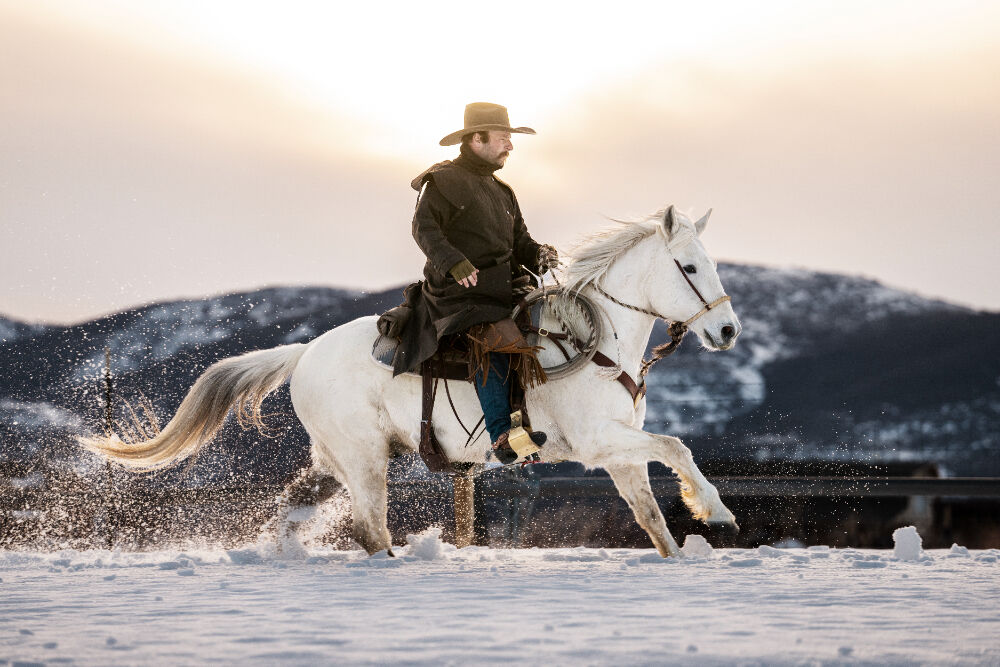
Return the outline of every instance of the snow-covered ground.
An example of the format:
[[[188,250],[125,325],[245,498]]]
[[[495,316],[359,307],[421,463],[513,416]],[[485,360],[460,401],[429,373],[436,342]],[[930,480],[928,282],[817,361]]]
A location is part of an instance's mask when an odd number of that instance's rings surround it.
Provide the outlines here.
[[[472,547],[459,550],[441,542],[433,528],[397,550],[397,558],[318,548],[283,560],[263,546],[239,550],[191,549],[181,552],[124,553],[103,551],[46,553],[0,552],[0,664],[309,664],[357,663],[740,664],[999,664],[1000,655],[1000,550],[920,550],[916,534],[899,534],[895,551],[812,548],[712,549],[696,536],[684,545],[689,558],[664,560],[651,550],[577,548],[513,550]]]

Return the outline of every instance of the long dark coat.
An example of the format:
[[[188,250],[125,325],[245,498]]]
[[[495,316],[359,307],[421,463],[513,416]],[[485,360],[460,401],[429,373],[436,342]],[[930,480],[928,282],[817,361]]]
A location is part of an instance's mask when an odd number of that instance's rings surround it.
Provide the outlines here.
[[[510,316],[513,307],[512,281],[523,274],[522,266],[536,273],[539,244],[532,239],[527,230],[513,190],[492,174],[497,168],[465,149],[458,159],[435,164],[412,181],[411,186],[420,192],[412,224],[413,237],[427,258],[423,273],[424,280],[409,286],[405,293],[406,303],[412,310],[394,359],[394,374],[418,369],[420,363],[433,355],[443,337],[466,330],[475,324],[498,321]],[[479,271],[477,287],[466,288],[454,280],[448,270],[467,258]]]

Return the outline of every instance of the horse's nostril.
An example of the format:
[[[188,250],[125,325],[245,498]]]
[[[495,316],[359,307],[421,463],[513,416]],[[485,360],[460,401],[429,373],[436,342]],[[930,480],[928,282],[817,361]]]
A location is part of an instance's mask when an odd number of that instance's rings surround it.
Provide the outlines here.
[[[725,341],[731,340],[735,335],[735,328],[730,325],[726,325],[721,329],[721,333]]]

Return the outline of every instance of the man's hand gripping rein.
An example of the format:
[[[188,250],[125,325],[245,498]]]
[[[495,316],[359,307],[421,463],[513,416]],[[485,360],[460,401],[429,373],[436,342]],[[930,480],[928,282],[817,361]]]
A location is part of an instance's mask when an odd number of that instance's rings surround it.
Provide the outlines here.
[[[557,267],[559,263],[559,258],[557,250],[551,245],[544,244],[539,247],[537,263],[538,265],[538,273],[542,274]]]

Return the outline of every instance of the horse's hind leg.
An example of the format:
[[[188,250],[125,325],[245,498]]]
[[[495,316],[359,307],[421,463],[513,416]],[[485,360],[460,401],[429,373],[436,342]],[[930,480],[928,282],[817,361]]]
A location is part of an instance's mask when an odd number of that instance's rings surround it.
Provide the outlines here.
[[[311,517],[318,505],[334,496],[343,487],[336,477],[319,469],[313,465],[302,471],[284,490],[278,501],[278,511],[270,525],[276,538],[276,543],[279,550],[285,545],[290,543],[302,522]]]
[[[290,507],[307,506],[317,505],[332,497],[343,487],[334,475],[321,471],[314,467],[303,470],[300,474],[285,490],[285,496]]]
[[[333,470],[346,487],[350,495],[352,518],[352,538],[370,554],[387,549],[391,551],[391,538],[387,524],[387,493],[386,478],[390,447],[388,441],[372,441],[356,435],[352,437],[341,432],[337,429],[329,429],[337,432],[336,437],[332,437],[329,431],[313,450],[313,456],[318,465]]]
[[[615,483],[622,498],[624,498],[634,513],[637,522],[647,533],[662,557],[680,557],[680,550],[668,528],[649,484],[647,465],[644,461],[640,464],[629,464],[607,465],[606,469]]]
[[[370,554],[383,550],[391,550],[392,543],[387,524],[387,489],[386,480],[388,456],[384,456],[380,461],[375,461],[372,468],[364,470],[355,469],[348,473],[345,481],[351,496],[353,525],[352,536],[356,542]]]

